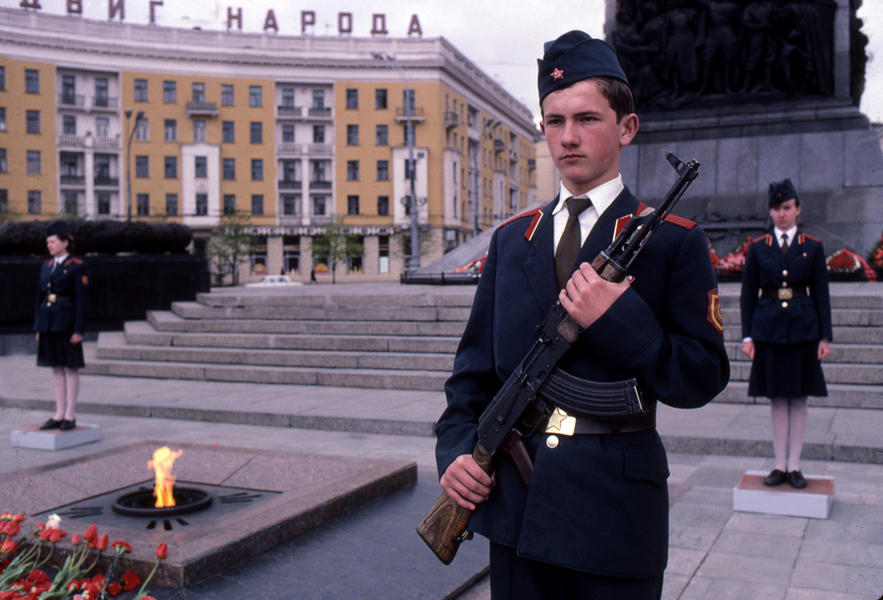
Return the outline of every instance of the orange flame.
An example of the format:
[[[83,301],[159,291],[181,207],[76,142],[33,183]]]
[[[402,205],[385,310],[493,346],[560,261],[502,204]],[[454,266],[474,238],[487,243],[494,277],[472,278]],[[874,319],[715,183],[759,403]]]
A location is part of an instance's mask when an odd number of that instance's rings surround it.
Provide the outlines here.
[[[155,473],[155,478],[154,495],[156,499],[155,504],[156,508],[170,507],[175,506],[175,501],[173,495],[173,489],[175,478],[172,474],[172,468],[175,461],[183,452],[181,449],[173,453],[169,448],[164,446],[156,450],[153,455],[153,460],[149,461],[147,465],[149,469],[152,468]]]

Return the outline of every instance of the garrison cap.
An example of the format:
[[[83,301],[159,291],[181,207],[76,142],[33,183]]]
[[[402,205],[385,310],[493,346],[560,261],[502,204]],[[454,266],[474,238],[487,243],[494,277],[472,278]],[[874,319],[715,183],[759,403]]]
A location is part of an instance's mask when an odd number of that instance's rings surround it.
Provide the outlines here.
[[[594,39],[585,32],[574,30],[562,35],[554,41],[549,41],[544,44],[544,57],[538,60],[538,83],[540,104],[549,93],[566,87],[581,80],[597,77],[607,77],[620,80],[629,85],[628,80],[620,65],[613,48],[601,39]]]
[[[797,192],[793,184],[789,178],[783,180],[771,182],[769,186],[768,199],[768,203],[770,207],[774,207],[793,198],[798,198]]]
[[[52,222],[48,224],[46,231],[46,236],[49,237],[55,235],[55,236],[70,235],[70,231],[66,222],[62,220],[58,220]]]

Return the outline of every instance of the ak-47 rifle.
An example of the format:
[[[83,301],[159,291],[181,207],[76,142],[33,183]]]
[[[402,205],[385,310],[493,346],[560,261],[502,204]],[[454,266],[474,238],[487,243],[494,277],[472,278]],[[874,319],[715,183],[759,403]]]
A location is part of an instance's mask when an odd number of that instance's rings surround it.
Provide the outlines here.
[[[495,458],[500,450],[509,451],[517,465],[530,462],[523,440],[537,432],[547,419],[551,410],[539,394],[555,372],[555,367],[576,340],[579,326],[558,301],[539,327],[539,337],[481,415],[478,424],[478,439],[471,456],[487,474],[493,474]],[[656,211],[649,207],[631,219],[608,248],[600,253],[592,263],[593,269],[605,280],[618,283],[624,280],[635,259],[698,174],[699,164],[695,159],[685,163],[669,152],[665,157],[680,175]],[[417,527],[418,534],[445,565],[453,560],[461,541],[472,538],[467,526],[473,512],[456,504],[443,492]],[[643,414],[645,410],[638,399],[633,405],[617,407],[619,415]],[[609,418],[611,414],[609,406],[598,406],[599,411]],[[530,476],[519,467],[522,477],[527,484]]]

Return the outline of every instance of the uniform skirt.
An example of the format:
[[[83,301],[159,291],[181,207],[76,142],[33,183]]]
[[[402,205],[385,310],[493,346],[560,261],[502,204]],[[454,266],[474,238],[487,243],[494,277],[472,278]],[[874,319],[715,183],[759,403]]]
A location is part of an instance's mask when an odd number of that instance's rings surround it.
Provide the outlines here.
[[[818,341],[789,344],[774,344],[755,341],[755,353],[750,374],[748,392],[748,396],[764,396],[770,398],[795,398],[807,396],[827,396],[826,385],[818,356]]]
[[[84,367],[83,347],[82,343],[74,345],[70,343],[71,332],[40,332],[38,346],[37,365],[47,367],[62,367],[76,369]]]

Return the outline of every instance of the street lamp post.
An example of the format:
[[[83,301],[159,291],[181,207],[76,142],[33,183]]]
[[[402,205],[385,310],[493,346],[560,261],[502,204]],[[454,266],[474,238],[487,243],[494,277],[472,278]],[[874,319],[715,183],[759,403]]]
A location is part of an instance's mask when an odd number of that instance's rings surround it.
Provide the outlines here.
[[[144,111],[137,111],[135,121],[129,132],[126,150],[126,175],[127,197],[127,221],[131,221],[132,213],[131,169],[131,148],[134,135],[139,123],[144,117]],[[125,109],[126,125],[128,129],[129,123],[132,113],[132,109]]]
[[[412,119],[411,97],[408,80],[404,70],[393,55],[376,52],[372,52],[372,56],[377,60],[390,62],[399,70],[404,84],[404,108],[406,124],[405,134],[408,151],[408,162],[409,168],[405,171],[410,183],[409,205],[411,237],[411,256],[408,270],[412,271],[420,269],[418,203],[416,193],[416,162],[414,156],[414,144],[415,130]]]

